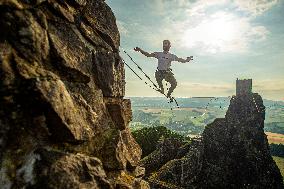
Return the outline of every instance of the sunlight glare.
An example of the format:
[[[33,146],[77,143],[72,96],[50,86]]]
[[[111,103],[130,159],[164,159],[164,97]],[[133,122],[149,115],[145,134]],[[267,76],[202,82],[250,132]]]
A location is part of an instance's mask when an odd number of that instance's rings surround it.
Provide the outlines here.
[[[233,45],[231,44],[238,41],[237,39],[240,28],[236,24],[232,18],[233,17],[223,14],[217,14],[202,21],[200,24],[193,28],[188,29],[184,34],[183,41],[185,44],[185,46],[190,48],[198,44],[204,45],[208,48],[207,50],[212,53],[221,52],[226,52],[228,47]]]

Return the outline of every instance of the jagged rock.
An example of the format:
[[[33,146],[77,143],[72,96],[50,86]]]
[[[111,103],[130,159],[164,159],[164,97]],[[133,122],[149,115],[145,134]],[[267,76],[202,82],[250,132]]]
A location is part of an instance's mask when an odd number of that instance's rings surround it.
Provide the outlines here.
[[[18,9],[23,9],[23,5],[16,0],[4,0],[0,2],[0,5],[3,6],[7,6]]]
[[[30,11],[22,10],[15,10],[13,9],[10,11],[1,10],[0,14],[1,18],[0,22],[2,37],[3,37],[2,41],[5,40],[9,42],[17,51],[21,56],[30,61],[36,61],[40,62],[45,60],[47,58],[49,51],[49,43],[47,35],[47,31],[40,25]]]
[[[117,178],[115,182],[116,182],[116,187],[120,189],[146,189],[150,188],[149,184],[140,178],[135,178],[133,174],[131,175],[124,171],[119,171],[121,172],[113,172],[109,174],[109,176]]]
[[[36,163],[35,167],[35,171],[38,176],[38,182],[32,187],[37,188],[35,187],[42,188],[43,186],[46,188],[59,188],[57,189],[66,188],[107,188],[105,189],[112,188],[111,183],[107,180],[107,176],[102,164],[102,163],[98,158],[87,156],[84,154],[70,154],[54,151],[43,149],[39,149],[35,152],[39,155],[40,159]]]
[[[208,179],[206,183],[209,186],[219,186],[235,188],[243,188],[247,187],[256,188],[282,188],[283,186],[281,175],[269,152],[269,147],[268,142],[263,130],[264,126],[264,119],[265,109],[260,95],[256,94],[237,96],[232,98],[224,120],[210,125],[204,130],[204,156],[209,158],[205,158],[203,162],[203,172],[206,172]],[[223,136],[217,136],[213,139],[213,133],[219,133]],[[208,154],[212,148],[216,153],[212,153]],[[216,173],[221,176],[217,178]]]
[[[124,77],[124,66],[120,59],[118,51],[120,39],[114,16],[110,9],[103,0],[71,0],[65,1],[45,0],[27,1],[5,0],[0,2],[0,107],[0,142],[0,186],[5,189],[14,188],[122,188],[126,186],[130,188],[149,188],[149,184],[140,178],[143,173],[138,165],[141,155],[141,149],[131,135],[128,125],[132,117],[130,100],[123,99],[125,86]]]
[[[97,32],[93,30],[91,26],[89,26],[83,22],[81,22],[79,26],[83,36],[93,45],[99,47],[101,47],[105,49],[109,52],[113,51],[112,50],[112,47],[107,43],[103,40]]]
[[[109,113],[110,113],[112,119],[116,125],[120,130],[122,130],[126,129],[125,126],[129,124],[132,118],[132,112],[128,110],[132,109],[131,108],[131,104],[130,100],[126,99],[117,99],[117,100],[110,98],[111,99],[106,99],[107,108]]]
[[[113,130],[113,132],[109,136],[112,138],[108,138],[105,143],[103,148],[104,152],[101,152],[102,158],[103,159],[105,160],[104,165],[107,169],[111,170],[118,169],[126,169],[127,166],[132,172],[133,170],[133,166],[134,168],[137,166],[142,154],[141,148],[139,146],[131,135],[129,129],[127,128],[126,130],[122,131]]]
[[[115,18],[109,7],[102,1],[90,1],[90,5],[89,6],[85,6],[82,16],[85,21],[91,26],[93,30],[97,32],[100,36],[108,45],[112,47],[113,51],[113,52],[117,52],[120,44],[120,36],[117,28],[115,22]],[[99,11],[96,10],[101,10]]]
[[[86,0],[72,0],[70,1],[71,5],[72,3],[79,6],[84,6],[88,3],[87,2]]]
[[[127,128],[121,132],[121,134],[123,145],[123,152],[124,156],[126,159],[128,164],[126,165],[130,168],[135,168],[138,164],[142,154],[142,151],[140,147],[136,142],[134,138],[132,136],[129,128]]]
[[[143,177],[145,174],[145,168],[143,167],[137,166],[134,171],[133,173],[135,177]]]
[[[149,180],[151,184],[152,184],[154,188],[174,188],[191,187],[194,182],[196,181],[197,177],[200,173],[202,165],[203,145],[200,141],[196,140],[192,140],[190,144],[186,144],[185,146],[181,146],[180,148],[176,148],[176,156],[161,166],[159,170],[150,175]],[[187,148],[187,152],[184,156],[180,157],[181,153],[177,153],[184,150],[183,148]]]
[[[71,6],[67,5],[69,4],[63,1],[52,1],[50,2],[49,3],[50,7],[52,7],[52,9],[56,12],[63,18],[68,21],[72,23],[75,21],[75,18],[74,18],[76,10]]]
[[[119,60],[115,54],[109,51],[103,50],[99,51],[97,50],[93,52],[93,58],[94,72],[95,74],[94,79],[99,87],[102,89],[104,96],[108,97],[115,96],[120,97],[124,95],[124,87],[122,87],[124,82],[124,69],[122,62]],[[117,81],[122,81],[122,79],[123,83]]]
[[[179,148],[172,154],[178,154],[156,169],[150,169],[148,168],[159,164],[155,161],[147,161],[145,168],[150,170],[148,181],[149,180],[152,188],[278,188],[284,188],[281,174],[277,166],[270,155],[268,142],[263,130],[265,114],[265,109],[260,95],[251,93],[243,95],[235,96],[231,99],[230,105],[226,114],[225,118],[219,118],[205,127],[201,140]],[[142,160],[142,163],[149,158],[160,151],[158,149]],[[160,153],[156,156],[166,155]]]
[[[178,152],[177,149],[183,144],[179,141],[174,139],[164,139],[164,140],[160,142],[161,143],[157,146],[157,150],[156,150],[149,155],[142,159],[140,163],[144,167],[146,172],[145,175],[147,177],[151,175],[149,174],[155,172],[158,170],[166,163],[171,160],[175,158]]]

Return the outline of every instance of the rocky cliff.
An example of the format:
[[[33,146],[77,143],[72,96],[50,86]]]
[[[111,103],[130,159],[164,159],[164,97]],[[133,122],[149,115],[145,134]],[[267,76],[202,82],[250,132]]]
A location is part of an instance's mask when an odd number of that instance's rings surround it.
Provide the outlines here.
[[[255,93],[240,95],[232,97],[225,118],[218,118],[212,123],[206,126],[201,138],[192,140],[189,144],[176,146],[169,141],[164,141],[157,150],[141,161],[142,165],[146,167],[146,175],[152,186],[151,188],[234,188],[238,189],[243,188],[273,188],[277,189],[284,188],[280,172],[270,154],[267,138],[263,130],[265,114],[265,108],[261,96]]]
[[[148,188],[148,184],[141,179],[144,169],[137,165],[141,155],[141,150],[131,135],[128,126],[132,116],[130,100],[124,98],[124,67],[120,59],[118,51],[120,38],[113,13],[103,0],[69,0],[65,1],[47,0],[0,0],[0,142],[0,182],[1,188],[137,188]]]

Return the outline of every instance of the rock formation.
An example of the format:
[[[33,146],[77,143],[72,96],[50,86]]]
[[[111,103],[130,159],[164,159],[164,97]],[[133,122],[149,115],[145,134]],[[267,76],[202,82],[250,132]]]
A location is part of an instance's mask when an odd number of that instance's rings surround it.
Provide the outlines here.
[[[255,93],[233,96],[225,118],[218,118],[212,124],[207,125],[202,135],[201,139],[195,139],[190,143],[176,148],[174,152],[168,141],[161,145],[162,146],[148,156],[141,160],[141,164],[146,168],[146,177],[150,182],[153,188],[234,188],[238,189],[243,188],[273,188],[277,189],[284,188],[281,174],[277,166],[270,155],[267,138],[263,130],[265,114],[265,108],[261,96]],[[168,156],[171,151],[172,156]]]
[[[141,154],[141,149],[132,137],[129,130],[128,125],[132,117],[130,100],[124,98],[124,67],[120,59],[118,51],[120,38],[113,13],[103,0],[69,0],[65,1],[47,0],[0,0],[0,7],[0,141],[0,182],[1,188],[105,188],[149,188],[148,183],[141,179],[144,173],[144,169],[138,166]]]

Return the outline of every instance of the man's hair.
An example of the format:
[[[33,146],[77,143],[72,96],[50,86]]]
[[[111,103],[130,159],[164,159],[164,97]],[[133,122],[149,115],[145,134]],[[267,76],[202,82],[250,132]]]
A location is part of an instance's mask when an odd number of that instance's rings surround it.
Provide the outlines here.
[[[168,42],[170,44],[172,43],[168,40],[163,40],[163,44],[164,42]]]

